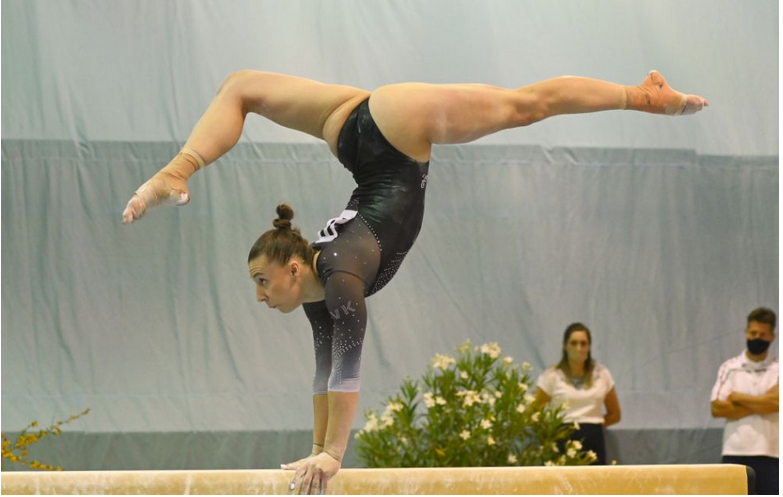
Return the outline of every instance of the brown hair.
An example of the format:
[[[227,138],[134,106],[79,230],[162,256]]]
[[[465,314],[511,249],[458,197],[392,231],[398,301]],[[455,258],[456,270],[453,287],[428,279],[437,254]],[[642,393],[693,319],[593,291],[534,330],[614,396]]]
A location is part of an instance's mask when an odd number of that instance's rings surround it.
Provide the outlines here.
[[[276,262],[280,264],[285,264],[294,256],[301,258],[307,265],[311,265],[314,253],[307,240],[303,238],[299,229],[292,225],[291,221],[294,216],[293,208],[284,203],[277,206],[276,210],[278,218],[273,221],[274,228],[262,234],[257,240],[251,249],[248,258],[248,263],[261,255],[265,255],[269,262]]]
[[[769,324],[773,333],[775,329],[776,323],[776,316],[775,312],[768,308],[763,307],[759,307],[750,313],[747,318],[747,322],[749,325],[751,321],[762,323]]]
[[[584,324],[577,322],[569,325],[565,331],[563,341],[563,346],[567,344],[570,337],[574,332],[581,331],[585,332],[588,338],[588,343],[592,345],[592,340],[590,331]],[[592,374],[595,367],[595,361],[591,358],[591,351],[589,351],[584,365],[585,381],[584,383],[586,388],[590,388],[592,385]],[[567,353],[563,347],[561,360],[557,365],[556,368],[562,370],[566,375],[567,380],[571,383],[571,372]]]

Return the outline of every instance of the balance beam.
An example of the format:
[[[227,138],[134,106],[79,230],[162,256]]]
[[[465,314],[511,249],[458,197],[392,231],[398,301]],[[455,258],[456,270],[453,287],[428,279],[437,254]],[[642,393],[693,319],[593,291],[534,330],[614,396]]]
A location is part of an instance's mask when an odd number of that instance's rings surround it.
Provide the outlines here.
[[[748,475],[744,466],[723,464],[718,465],[660,465],[638,466],[454,468],[366,469],[343,469],[330,481],[329,494],[748,494]],[[2,472],[2,494],[287,494],[293,471],[271,470],[228,470],[194,471],[95,471],[73,472]]]

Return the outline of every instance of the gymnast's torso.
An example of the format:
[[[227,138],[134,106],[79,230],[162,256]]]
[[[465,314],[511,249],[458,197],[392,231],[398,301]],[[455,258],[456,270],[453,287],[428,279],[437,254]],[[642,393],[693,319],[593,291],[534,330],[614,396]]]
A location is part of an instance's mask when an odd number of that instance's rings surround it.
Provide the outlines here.
[[[330,276],[330,272],[343,270],[360,276],[367,285],[365,296],[370,296],[387,284],[396,272],[418,235],[422,224],[429,163],[421,163],[400,152],[387,141],[375,123],[369,111],[369,98],[357,106],[346,120],[338,138],[338,160],[352,173],[357,185],[343,213],[329,222],[312,246],[321,252],[317,262],[317,269],[322,281]],[[343,235],[343,251],[352,258],[339,261],[325,249]],[[363,238],[359,240],[362,234],[376,241],[377,248],[369,247]],[[353,269],[363,253],[362,270]],[[373,275],[374,254],[377,250],[377,268]],[[350,238],[356,248],[345,247]]]
[[[325,301],[303,304],[312,328],[315,348],[316,370],[313,386],[314,395],[330,391],[354,392],[359,390],[360,380],[359,375],[361,352],[367,321],[365,299],[385,286],[395,274],[417,237],[422,224],[429,163],[418,162],[393,147],[380,132],[369,111],[369,98],[355,108],[346,120],[337,141],[338,159],[352,173],[357,185],[344,211],[337,218],[330,219],[312,246],[319,253],[314,266],[325,291]]]

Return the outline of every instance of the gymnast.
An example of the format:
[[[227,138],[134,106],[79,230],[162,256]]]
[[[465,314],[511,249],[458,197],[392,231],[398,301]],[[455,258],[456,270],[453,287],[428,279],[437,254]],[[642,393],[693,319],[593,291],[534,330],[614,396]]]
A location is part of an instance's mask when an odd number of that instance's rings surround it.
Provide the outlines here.
[[[394,275],[418,235],[423,218],[430,155],[433,144],[465,143],[502,130],[529,125],[553,116],[613,110],[631,110],[674,116],[694,114],[709,104],[703,97],[675,92],[660,73],[652,70],[639,86],[627,86],[589,78],[561,76],[514,90],[478,84],[434,84],[408,83],[383,86],[371,92],[349,86],[333,85],[281,74],[247,70],[229,74],[179,154],[135,192],[123,213],[123,224],[138,221],[148,210],[159,205],[184,205],[190,201],[187,179],[195,172],[218,159],[238,142],[247,113],[257,113],[285,127],[302,131],[325,141],[334,155],[352,173],[357,185],[344,211],[328,223],[311,246],[292,225],[293,211],[287,204],[278,205],[274,228],[262,234],[249,252],[248,269],[256,285],[256,300],[287,314],[302,305],[313,329],[316,369],[313,387],[314,429],[311,455],[281,467],[296,471],[289,489],[294,493],[325,493],[329,479],[340,469],[358,404],[360,355],[367,321],[365,299],[380,290]]]

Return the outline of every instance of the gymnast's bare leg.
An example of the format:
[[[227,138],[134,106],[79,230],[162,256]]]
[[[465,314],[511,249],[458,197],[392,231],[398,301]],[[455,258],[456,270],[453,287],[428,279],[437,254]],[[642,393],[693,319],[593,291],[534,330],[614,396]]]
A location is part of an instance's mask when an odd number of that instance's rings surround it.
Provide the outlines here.
[[[194,172],[216,160],[231,149],[239,140],[247,114],[252,112],[263,116],[285,127],[301,131],[325,140],[336,154],[336,143],[342,124],[352,109],[371,94],[367,91],[347,86],[326,84],[306,79],[280,74],[248,70],[233,73],[226,78],[210,105],[194,128],[181,152],[167,165],[139,188],[128,203],[123,215],[123,224],[131,223],[141,218],[147,210],[158,205],[184,205],[190,201],[187,180]]]
[[[385,86],[373,91],[370,102],[370,109],[377,124],[387,139],[402,152],[420,161],[429,160],[432,145],[469,142],[501,130],[529,125],[552,116],[613,110],[631,110],[676,116],[696,113],[709,104],[703,97],[680,93],[671,88],[660,73],[652,70],[639,86],[627,86],[589,78],[566,76],[547,80],[517,89],[507,89],[484,85],[439,85],[408,83]],[[186,180],[196,171],[223,155],[238,142],[247,113],[254,112],[290,129],[296,129],[325,140],[334,154],[341,127],[354,107],[370,95],[368,91],[346,86],[325,84],[310,80],[279,74],[247,70],[230,75],[223,84],[208,109],[196,125],[180,154],[136,191],[123,213],[123,223],[131,223],[141,218],[149,208],[159,205],[185,205],[190,199]]]

